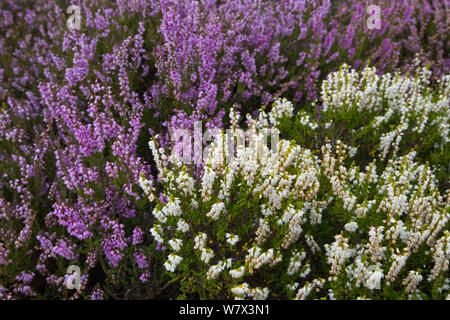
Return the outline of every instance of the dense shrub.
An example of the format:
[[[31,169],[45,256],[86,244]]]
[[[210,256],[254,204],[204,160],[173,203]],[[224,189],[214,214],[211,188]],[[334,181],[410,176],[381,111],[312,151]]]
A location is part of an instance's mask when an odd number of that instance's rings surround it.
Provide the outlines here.
[[[239,135],[235,126],[227,135],[223,131],[217,135],[206,161],[206,167],[201,179],[196,181],[176,152],[168,156],[151,141],[150,145],[158,165],[160,181],[163,185],[163,201],[157,200],[153,211],[156,221],[150,231],[156,241],[167,247],[166,272],[180,282],[181,297],[220,298],[292,298],[301,299],[326,296],[330,298],[353,299],[444,298],[448,289],[448,263],[450,255],[449,212],[450,194],[441,195],[437,189],[436,180],[429,166],[414,161],[415,152],[393,158],[384,166],[382,161],[375,159],[364,168],[348,162],[359,153],[339,140],[322,146],[320,155],[315,155],[313,151],[282,138],[274,151],[267,144],[263,128],[285,121],[292,113],[292,104],[285,100],[276,102],[270,113],[261,112],[257,121],[251,121],[247,136],[249,145],[229,142]],[[230,115],[232,123],[237,123],[236,114],[233,110]],[[153,198],[143,179],[143,186],[149,196]]]
[[[360,73],[343,64],[339,71],[332,73],[323,81],[320,99],[316,103],[320,108],[311,107],[312,111],[302,110],[294,121],[285,121],[280,127],[282,131],[302,145],[314,148],[323,144],[327,140],[334,142],[338,139],[359,150],[356,160],[363,167],[373,158],[386,162],[388,158],[394,158],[414,150],[419,160],[431,164],[440,183],[439,188],[443,191],[449,188],[449,173],[450,153],[449,134],[450,78],[448,74],[441,77],[435,87],[430,86],[432,74],[427,67],[419,69],[415,77],[388,73],[378,76],[375,68],[366,68]]]

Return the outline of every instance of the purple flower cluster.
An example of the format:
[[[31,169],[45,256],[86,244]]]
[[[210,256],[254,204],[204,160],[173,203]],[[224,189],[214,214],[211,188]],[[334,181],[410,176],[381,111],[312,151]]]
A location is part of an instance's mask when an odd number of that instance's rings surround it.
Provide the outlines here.
[[[68,30],[66,8],[58,6],[58,1],[4,1],[0,6],[0,31],[7,36],[0,41],[1,66],[0,97],[0,158],[1,162],[0,195],[0,263],[10,270],[32,270],[42,284],[42,279],[64,296],[68,294],[61,280],[68,265],[79,265],[85,275],[99,266],[104,276],[122,260],[128,246],[139,246],[125,237],[124,220],[133,225],[139,211],[136,202],[140,197],[138,181],[141,172],[151,177],[150,164],[137,154],[139,136],[145,128],[143,117],[147,106],[143,95],[150,67],[148,61],[152,43],[144,43],[144,34],[150,26],[144,26],[144,22],[155,14],[152,4],[131,5],[123,1],[108,9],[103,1],[73,1],[83,11],[83,30]],[[5,296],[33,295],[26,286],[12,290],[17,279],[11,279],[1,283]],[[134,15],[136,19],[131,25],[120,21],[127,15]],[[40,294],[50,290],[40,284]],[[24,260],[11,259],[14,256],[25,256]],[[26,36],[20,33],[28,29]]]

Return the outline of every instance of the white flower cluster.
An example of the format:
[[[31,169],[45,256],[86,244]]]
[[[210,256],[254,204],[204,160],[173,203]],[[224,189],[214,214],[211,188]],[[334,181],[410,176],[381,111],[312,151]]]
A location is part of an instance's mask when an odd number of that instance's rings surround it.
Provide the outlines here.
[[[269,264],[273,266],[280,262],[282,258],[279,253],[275,253],[273,248],[267,250],[263,252],[260,247],[254,246],[248,250],[248,253],[245,258],[245,263],[247,267],[250,274],[253,274],[255,270],[260,269],[264,264]]]
[[[229,273],[233,278],[240,278],[244,275],[245,271],[245,268],[246,267],[243,266],[239,267],[240,268],[230,270]]]
[[[419,296],[423,283],[435,281],[440,287],[448,278],[450,251],[450,236],[448,232],[450,192],[444,197],[440,195],[433,169],[415,161],[415,151],[383,162],[376,158],[362,168],[348,161],[356,150],[338,140],[324,144],[317,152],[301,147],[294,142],[281,139],[275,149],[269,147],[262,132],[265,125],[277,123],[276,119],[292,114],[292,105],[284,101],[277,101],[269,115],[261,112],[258,119],[248,122],[253,133],[249,138],[248,145],[240,145],[228,161],[224,161],[228,156],[226,134],[219,135],[211,147],[201,179],[196,184],[186,169],[163,155],[163,151],[153,148],[163,183],[166,202],[157,204],[153,212],[156,221],[150,231],[154,238],[169,247],[168,260],[164,265],[168,271],[175,272],[177,265],[182,261],[190,266],[183,269],[185,279],[197,278],[198,283],[211,280],[203,287],[206,293],[211,282],[211,293],[221,287],[236,298],[267,298],[272,287],[251,289],[249,285],[254,278],[261,279],[273,268],[284,268],[284,288],[298,299],[306,299],[316,289],[331,298],[341,299],[347,292],[354,292],[353,297],[370,298],[382,287],[401,289],[405,298]],[[381,112],[386,105],[394,105],[378,97],[376,88],[382,83],[386,96],[400,96],[388,86],[400,80],[385,80],[369,68],[361,75],[345,68],[330,77],[324,88],[327,99],[325,110],[330,110],[338,105],[344,109],[356,101],[358,112],[374,111]],[[317,278],[324,270],[315,270],[316,261],[323,260],[321,254],[325,257],[328,275],[325,279]],[[399,90],[411,93],[411,84],[399,83]],[[434,267],[427,271],[416,262],[425,260]],[[322,233],[336,231],[328,237],[330,243],[324,243]],[[405,109],[412,103],[405,93]],[[443,96],[427,101],[433,104]],[[337,90],[337,83],[341,83],[341,91]]]
[[[291,102],[289,101],[285,98],[281,99],[276,99],[271,110],[269,114],[269,118],[270,122],[273,126],[277,126],[279,119],[280,119],[284,117],[292,117],[294,108]]]
[[[446,230],[444,235],[438,240],[437,240],[435,245],[432,249],[433,253],[433,259],[435,263],[434,267],[431,271],[428,281],[432,281],[436,278],[443,273],[448,272],[449,268],[450,258],[450,231]],[[447,279],[450,281],[450,278]]]
[[[231,291],[235,296],[236,301],[237,300],[241,300],[244,299],[247,295],[250,289],[248,283],[244,283],[242,284],[232,288]]]
[[[211,210],[205,215],[209,217],[210,217],[214,220],[218,220],[219,219],[219,215],[223,212],[225,208],[225,204],[223,202],[219,202],[212,205]]]
[[[171,239],[170,241],[169,239],[169,244],[172,248],[174,251],[178,251],[180,250],[183,243],[183,240],[179,239]]]
[[[195,242],[194,249],[204,250],[206,242],[207,238],[207,235],[204,233],[199,233],[194,239],[194,244]]]
[[[350,232],[355,232],[358,228],[358,224],[356,222],[352,221],[353,222],[350,222],[344,225],[344,229]]]
[[[423,271],[405,270],[407,261],[414,262],[420,248],[426,247],[425,255],[435,254],[427,259],[430,263],[434,260],[434,268],[428,272],[430,282],[442,275],[448,270],[449,257],[448,230],[441,238],[437,238],[449,223],[450,215],[443,200],[437,189],[436,181],[430,168],[414,162],[414,152],[394,160],[390,160],[382,173],[378,175],[371,168],[374,164],[367,167],[365,172],[360,172],[358,179],[349,179],[350,171],[343,166],[345,155],[339,151],[336,159],[332,156],[329,148],[324,148],[324,171],[332,184],[333,196],[340,199],[347,209],[350,222],[344,225],[344,230],[348,232],[347,236],[341,233],[335,236],[335,242],[325,245],[328,262],[330,266],[329,282],[336,282],[343,277],[349,279],[346,290],[358,288],[362,285],[371,290],[379,289],[383,286],[403,285],[405,296],[415,292],[424,277]],[[405,271],[409,273],[403,280],[395,281]],[[351,198],[352,205],[346,207]],[[359,210],[362,206],[366,206],[365,210]],[[333,291],[334,296],[339,292]]]
[[[173,253],[168,256],[168,260],[164,263],[164,267],[165,267],[167,271],[171,272],[175,272],[176,267],[180,264],[183,259],[183,258]]]
[[[177,223],[177,230],[182,232],[185,233],[189,231],[190,229],[189,224],[184,220],[180,218]]]
[[[250,288],[248,284],[249,283],[244,283],[231,289],[231,292],[235,295],[235,299],[237,300],[241,300],[247,297],[247,296],[251,297],[255,300],[266,300],[269,294],[270,293],[268,288],[267,287],[263,288]]]
[[[311,116],[305,112],[303,111],[302,110],[299,114],[298,119],[300,125],[304,127],[306,127],[313,131],[314,131],[318,128],[318,124],[313,120],[311,120]]]
[[[206,264],[208,264],[210,260],[214,257],[214,253],[212,249],[208,248],[205,248],[201,250],[201,261],[205,263]]]
[[[145,178],[145,177],[142,173],[139,178],[139,184],[148,198],[150,202],[153,202],[154,198],[153,190],[154,192],[154,190],[152,181]]]
[[[294,250],[291,257],[289,265],[287,271],[288,274],[291,275],[295,274],[300,268],[302,264],[302,263],[306,256],[306,252],[302,251],[303,252],[299,252],[296,250]]]
[[[220,273],[226,269],[229,269],[232,265],[232,260],[233,259],[229,258],[225,261],[219,261],[219,263],[210,267],[207,273],[207,279],[214,279],[218,277]]]
[[[380,158],[385,159],[390,153],[397,154],[405,137],[427,134],[440,137],[434,144],[434,148],[442,148],[449,143],[450,114],[449,110],[450,100],[450,75],[442,76],[435,91],[429,88],[431,73],[425,68],[417,70],[418,77],[405,76],[398,73],[394,74],[388,73],[377,75],[375,68],[366,67],[362,72],[357,72],[344,64],[339,71],[329,74],[326,80],[322,82],[321,97],[323,104],[321,115],[325,120],[324,129],[326,130],[333,125],[337,130],[339,126],[338,120],[347,119],[357,124],[351,130],[353,136],[356,132],[359,136],[366,134],[379,138],[378,150],[380,151]]]
[[[306,257],[306,250],[298,250],[293,245],[300,241],[304,225],[320,225],[322,211],[326,208],[327,203],[315,200],[319,187],[319,177],[320,165],[317,158],[311,151],[286,140],[281,140],[275,149],[268,146],[264,132],[264,124],[275,124],[280,117],[292,116],[293,105],[286,100],[277,100],[269,114],[260,113],[258,121],[250,121],[250,134],[248,146],[239,144],[235,154],[228,163],[224,161],[227,156],[227,136],[222,134],[212,144],[200,182],[200,190],[196,190],[196,186],[186,169],[175,160],[165,156],[162,150],[152,146],[161,180],[166,185],[165,194],[168,201],[157,206],[152,212],[157,220],[151,231],[154,238],[172,250],[165,268],[174,271],[178,261],[172,256],[188,259],[193,263],[192,268],[202,268],[206,279],[217,280],[224,276],[223,270],[230,269],[228,274],[233,279],[240,279],[247,275],[251,276],[265,266],[271,269],[284,259],[277,245],[286,251],[286,259],[292,259],[286,271],[289,276],[307,277],[312,270],[309,264],[301,266]],[[247,226],[242,224],[242,211],[229,211],[231,205],[230,198],[236,198],[236,193],[230,194],[233,185],[245,190],[242,196],[261,199],[261,204],[254,208],[255,212],[247,212]],[[249,290],[244,296],[258,299],[267,297],[269,290],[255,288]],[[313,252],[321,250],[310,234],[305,234],[305,242]],[[221,241],[218,234],[214,234],[215,227],[224,224],[230,226]],[[250,228],[252,234],[242,234],[242,227]],[[226,256],[222,248],[227,247],[233,251]],[[299,206],[289,205],[293,201],[301,201]],[[275,235],[280,236],[279,240],[274,239]]]
[[[297,292],[296,297],[295,295],[295,300],[304,300],[310,295],[313,290],[319,291],[319,289],[323,287],[325,283],[325,279],[314,279],[311,283],[307,282],[304,287],[300,288]]]
[[[228,243],[232,246],[234,246],[239,240],[239,236],[237,235],[232,234],[228,233],[226,233],[226,235],[227,243]]]

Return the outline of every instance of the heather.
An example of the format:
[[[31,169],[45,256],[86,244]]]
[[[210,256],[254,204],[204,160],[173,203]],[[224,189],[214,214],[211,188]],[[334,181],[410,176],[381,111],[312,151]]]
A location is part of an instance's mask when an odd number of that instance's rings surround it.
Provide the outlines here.
[[[448,290],[448,177],[449,76],[448,1],[351,1],[287,0],[279,1],[145,0],[15,1],[1,1],[0,5],[0,299],[42,298],[46,299],[227,298],[383,298],[445,298]],[[181,165],[176,156],[169,157],[177,129],[193,130],[197,120],[206,128],[279,128],[282,153],[290,162],[278,167],[266,159],[278,156],[261,144],[254,162],[246,162],[249,150],[245,149],[228,163],[216,163],[224,155],[211,153],[202,163]],[[381,29],[368,30],[366,8],[373,3],[381,6]],[[81,7],[81,29],[68,29],[69,4]],[[75,290],[68,288],[70,264],[80,267],[81,286]],[[382,278],[390,283],[375,291]],[[351,295],[339,292],[347,284]]]
[[[281,139],[274,150],[268,146],[264,130],[280,126],[293,116],[293,104],[284,99],[275,102],[268,114],[262,109],[257,119],[249,119],[249,128],[245,132],[236,127],[240,115],[234,110],[230,111],[231,130],[220,130],[209,151],[203,175],[197,181],[176,152],[169,155],[152,140],[149,144],[158,168],[158,180],[163,184],[164,198],[157,199],[152,196],[152,190],[144,187],[147,179],[142,180],[144,192],[155,205],[152,213],[156,220],[150,231],[153,238],[167,248],[164,266],[168,275],[180,282],[180,298],[261,299],[305,299],[316,298],[339,299],[443,299],[448,296],[449,236],[449,192],[440,193],[438,187],[440,182],[433,173],[433,164],[417,162],[420,148],[404,151],[396,150],[386,162],[383,156],[374,158],[364,166],[354,163],[367,151],[346,144],[340,140],[325,139],[319,150],[303,147],[292,140]],[[300,124],[318,132],[321,128],[304,114]],[[345,68],[333,76],[345,78],[344,71],[352,72]],[[369,76],[374,69],[365,69],[361,77]],[[409,79],[411,86],[421,81]],[[247,137],[248,145],[242,141]]]
[[[433,76],[429,66],[416,67],[415,77],[403,76],[399,73],[388,73],[378,76],[376,68],[370,67],[358,72],[346,65],[342,65],[338,71],[329,74],[322,83],[320,99],[298,113],[293,121],[282,121],[279,127],[283,133],[304,146],[315,149],[329,141],[334,144],[339,139],[360,152],[355,161],[361,166],[366,166],[370,160],[375,158],[385,163],[389,160],[414,150],[421,162],[432,165],[441,191],[447,190],[449,186],[448,176],[449,172],[449,103],[450,91],[448,75],[442,76],[434,87],[429,87]]]

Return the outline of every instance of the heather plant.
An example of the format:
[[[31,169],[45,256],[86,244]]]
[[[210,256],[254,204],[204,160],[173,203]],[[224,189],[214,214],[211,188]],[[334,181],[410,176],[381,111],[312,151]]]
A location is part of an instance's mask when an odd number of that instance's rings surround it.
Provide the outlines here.
[[[162,149],[156,147],[154,139],[150,143],[158,169],[158,177],[163,185],[163,201],[156,200],[153,212],[156,220],[150,231],[155,240],[167,248],[167,258],[164,264],[167,273],[180,282],[180,298],[243,298],[266,299],[269,295],[279,298],[293,296],[289,285],[294,284],[294,280],[307,277],[311,271],[308,255],[309,250],[315,251],[317,247],[310,232],[320,221],[322,208],[327,204],[313,201],[320,185],[315,176],[319,164],[309,150],[303,149],[284,140],[280,142],[280,154],[272,153],[265,143],[262,123],[253,122],[250,126],[250,148],[236,144],[236,156],[229,155],[228,135],[219,133],[210,150],[203,176],[198,182],[182,163],[177,153],[167,157]],[[271,114],[271,121],[276,121],[279,117],[292,113],[292,104],[284,101],[278,103]],[[147,196],[153,199],[152,193],[143,177],[142,184]],[[237,130],[238,115],[233,109],[231,115],[234,125],[233,129]],[[316,279],[311,284],[320,286],[323,280]],[[308,243],[310,247],[297,245],[300,241]],[[299,239],[302,229],[306,236]],[[307,205],[314,207],[308,212]]]
[[[151,74],[148,66],[144,65],[146,46],[151,46],[151,38],[144,42],[144,33],[153,27],[132,19],[133,15],[151,16],[151,12],[134,10],[124,3],[113,9],[101,10],[105,1],[83,2],[77,3],[83,8],[85,28],[81,31],[67,29],[61,7],[55,3],[35,3],[37,10],[36,24],[52,15],[50,10],[56,10],[55,16],[60,22],[49,20],[59,27],[52,32],[51,44],[60,43],[59,50],[47,54],[35,53],[42,70],[35,73],[34,88],[21,81],[26,98],[14,94],[14,79],[8,78],[1,116],[1,210],[1,261],[0,290],[2,298],[39,297],[89,297],[92,289],[99,298],[105,289],[111,297],[150,296],[157,292],[159,278],[149,278],[153,267],[149,262],[150,254],[141,249],[144,237],[140,228],[145,228],[146,220],[141,214],[143,207],[139,205],[138,181],[140,172],[150,173],[150,166],[137,155],[138,142],[144,126],[143,121],[145,105],[139,94],[143,92],[140,86]],[[74,292],[66,289],[66,269],[71,265],[80,266],[81,286]],[[33,13],[24,17],[19,4],[8,3],[12,12],[29,23],[33,21]],[[32,43],[36,41],[38,48],[47,48],[45,39],[24,38]],[[17,279],[21,271],[31,275],[23,286]],[[132,287],[124,279],[135,279]],[[37,29],[43,31],[43,25],[37,24]]]
[[[437,181],[429,166],[414,161],[415,151],[391,160],[385,165],[378,158],[361,168],[350,161],[355,155],[354,149],[338,140],[322,145],[320,155],[291,141],[281,139],[275,152],[269,147],[262,131],[266,127],[273,127],[292,117],[293,105],[286,100],[276,102],[268,115],[263,109],[256,120],[249,118],[248,146],[236,144],[234,149],[227,148],[234,135],[219,133],[211,147],[203,175],[197,181],[176,152],[167,157],[164,150],[156,147],[154,139],[150,142],[164,192],[163,201],[157,199],[154,208],[155,223],[150,230],[153,238],[167,248],[165,267],[167,273],[180,284],[180,298],[243,298],[264,299],[268,298],[393,299],[445,298],[448,293],[448,266],[450,255],[448,226],[450,217],[448,194],[442,196],[437,189]],[[233,109],[230,115],[233,134],[237,129],[238,115]],[[155,199],[143,176],[141,184],[150,201]]]
[[[389,162],[382,170],[380,175],[376,173],[379,162],[373,161],[364,170],[354,165],[346,168],[343,164],[347,155],[345,151],[337,150],[338,157],[333,157],[330,145],[325,145],[322,150],[331,195],[336,199],[332,212],[343,224],[333,242],[324,246],[329,267],[328,274],[329,297],[339,299],[444,299],[448,294],[449,226],[449,208],[448,189],[446,195],[442,196],[436,187],[436,179],[428,165],[420,164],[414,161],[415,151]]]
[[[393,159],[415,150],[417,160],[431,165],[438,180],[440,190],[445,191],[449,186],[448,181],[450,157],[449,138],[450,78],[448,74],[441,76],[434,87],[430,85],[432,74],[428,67],[418,68],[415,76],[402,75],[398,72],[378,75],[375,67],[368,67],[359,72],[344,64],[339,70],[331,74],[322,82],[320,99],[298,114],[294,122],[286,121],[280,125],[281,131],[287,136],[295,139],[300,144],[313,148],[323,145],[327,139],[333,143],[337,140],[341,140],[353,148],[359,165],[364,166],[373,159],[378,159],[386,163],[388,159]],[[317,103],[320,111],[316,111]]]
[[[184,127],[191,129],[196,120],[207,119],[211,126],[220,126],[231,105],[235,105],[245,113],[255,111],[245,109],[247,105],[269,105],[275,98],[283,96],[295,102],[316,100],[320,83],[329,73],[346,63],[357,69],[365,66],[368,61],[380,71],[414,72],[414,56],[419,53],[424,62],[430,62],[435,75],[446,74],[450,71],[448,28],[448,8],[445,2],[435,1],[318,1],[314,0],[304,1],[289,0],[277,1],[224,1],[217,5],[215,1],[165,1],[162,7],[161,34],[163,40],[156,50],[158,74],[163,80],[152,89],[157,105],[173,105],[177,113],[165,124],[170,128]],[[380,29],[368,29],[367,24],[367,8],[371,5],[378,5],[381,9]],[[161,142],[164,147],[167,143],[167,136]],[[163,109],[161,113],[170,112]]]
[[[433,75],[437,78],[450,71],[448,20],[449,16],[448,1],[440,1],[402,0],[398,1],[380,0],[373,1],[369,0],[361,1],[340,1],[335,3],[336,9],[332,15],[346,31],[338,33],[339,46],[348,50],[345,54],[342,50],[340,56],[344,56],[338,63],[347,63],[356,69],[369,59],[371,64],[376,67],[378,71],[392,72],[398,70],[405,72],[414,72],[416,68],[415,56],[419,55],[422,61],[430,64]],[[368,10],[369,6],[378,6],[380,10],[380,28],[368,28]]]

